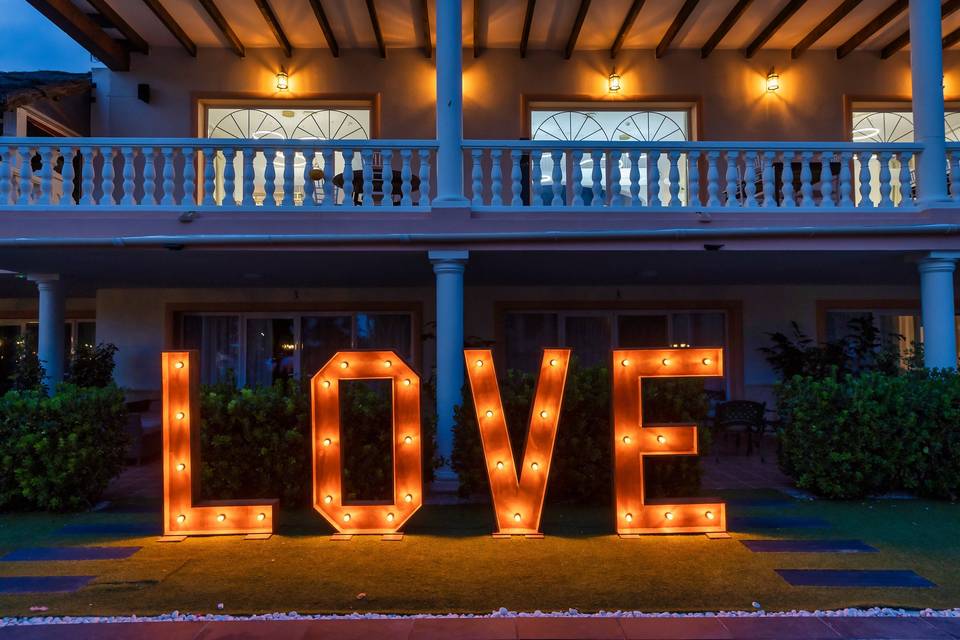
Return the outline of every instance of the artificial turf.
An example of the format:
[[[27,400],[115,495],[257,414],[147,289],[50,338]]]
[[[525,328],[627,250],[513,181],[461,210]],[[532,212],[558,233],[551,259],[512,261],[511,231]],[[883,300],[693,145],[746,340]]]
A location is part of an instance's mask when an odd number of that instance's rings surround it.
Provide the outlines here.
[[[0,575],[95,575],[89,586],[71,594],[0,595],[0,615],[38,615],[30,606],[48,607],[43,615],[91,615],[158,614],[172,611],[246,614],[279,611],[307,613],[382,612],[487,612],[502,607],[522,611],[583,610],[708,611],[753,609],[755,602],[767,610],[815,609],[881,605],[914,608],[948,608],[960,605],[960,505],[922,500],[879,500],[855,502],[800,501],[783,506],[751,507],[749,501],[730,507],[731,514],[821,517],[832,524],[830,528],[737,532],[728,540],[709,540],[702,535],[619,538],[613,534],[609,509],[550,506],[545,509],[542,540],[491,538],[493,520],[488,505],[427,506],[409,522],[403,542],[383,542],[376,536],[335,543],[319,515],[307,511],[282,514],[280,533],[267,541],[246,541],[239,537],[190,538],[182,543],[158,543],[154,537],[65,536],[57,531],[66,524],[157,521],[151,513],[89,513],[74,515],[0,514],[0,554],[26,546],[81,545],[143,545],[130,559],[101,561],[0,562]],[[790,586],[775,573],[776,568],[911,569],[938,585],[934,588],[819,588]],[[879,549],[880,553],[754,553],[738,542],[740,538],[823,538],[858,539]],[[727,498],[770,498],[769,494],[727,494]]]

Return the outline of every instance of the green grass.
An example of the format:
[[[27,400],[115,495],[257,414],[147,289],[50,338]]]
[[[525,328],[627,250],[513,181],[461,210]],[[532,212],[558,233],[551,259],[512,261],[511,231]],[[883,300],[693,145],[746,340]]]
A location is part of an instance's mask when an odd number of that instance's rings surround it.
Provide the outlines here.
[[[874,605],[945,608],[960,605],[960,505],[920,500],[886,500],[843,503],[803,502],[779,511],[792,515],[822,517],[835,525],[831,529],[735,534],[733,540],[710,541],[703,536],[651,536],[623,541],[612,534],[609,510],[546,506],[543,527],[545,540],[493,540],[490,535],[493,525],[489,506],[425,507],[409,524],[403,542],[383,542],[377,537],[355,537],[349,542],[330,542],[328,526],[313,512],[282,513],[280,534],[267,541],[245,541],[240,537],[191,538],[179,544],[156,543],[154,538],[63,537],[55,532],[67,522],[149,521],[149,514],[88,513],[71,516],[28,514],[0,514],[0,553],[23,546],[97,544],[142,544],[144,548],[129,560],[82,562],[0,563],[0,575],[96,575],[90,586],[76,593],[0,596],[0,615],[30,615],[30,605],[49,606],[47,615],[154,614],[169,612],[217,612],[216,603],[225,603],[223,612],[241,614],[277,611],[322,612],[488,612],[501,606],[524,611],[575,608],[585,611],[622,609],[692,611],[750,608],[755,600],[768,610],[831,608]],[[792,587],[776,575],[774,568],[855,568],[912,569],[939,585],[932,589],[865,589]],[[735,538],[808,537],[858,538],[881,549],[877,554],[758,554],[749,552]],[[779,510],[731,508],[733,513],[773,514]]]

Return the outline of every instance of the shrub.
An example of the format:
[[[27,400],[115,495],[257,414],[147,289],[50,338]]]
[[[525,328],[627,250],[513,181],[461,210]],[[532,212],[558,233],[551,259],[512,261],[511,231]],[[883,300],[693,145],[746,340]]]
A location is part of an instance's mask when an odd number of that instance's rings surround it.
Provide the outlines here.
[[[65,376],[67,381],[81,387],[105,387],[113,383],[113,374],[115,367],[114,356],[118,349],[114,344],[102,343],[95,346],[87,345],[81,345],[77,347]]]
[[[119,473],[122,467],[126,442],[126,412],[123,393],[117,387],[85,388],[70,384],[62,384],[56,394],[48,397],[42,390],[10,391],[0,399],[0,446],[3,452],[0,461],[0,504],[54,511],[79,510],[95,504],[111,479]]]
[[[611,388],[608,370],[603,367],[579,367],[575,360],[571,365],[564,393],[548,488],[548,500],[595,504],[609,502],[611,498],[612,472]],[[702,424],[708,407],[702,381],[693,379],[645,380],[643,387],[645,421],[649,424],[679,422]],[[479,431],[468,382],[463,389],[463,402],[455,414],[452,466],[459,476],[459,493],[464,497],[489,491]],[[668,495],[695,495],[699,490],[701,476],[698,461],[695,457],[671,456],[658,459],[648,458],[645,463],[646,492],[649,497]],[[535,386],[534,375],[511,370],[500,382],[502,401],[516,464],[522,456]],[[709,439],[707,430],[700,428],[701,453],[705,452]]]
[[[10,378],[11,388],[17,391],[44,390],[43,380],[45,376],[45,372],[37,354],[27,346],[26,341],[22,335],[16,339],[15,360],[16,358],[14,371]]]

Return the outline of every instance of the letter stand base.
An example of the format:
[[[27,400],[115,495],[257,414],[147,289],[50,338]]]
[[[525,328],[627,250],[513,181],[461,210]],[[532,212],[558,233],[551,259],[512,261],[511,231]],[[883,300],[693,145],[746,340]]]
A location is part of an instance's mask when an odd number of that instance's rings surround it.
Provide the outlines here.
[[[725,539],[730,539],[731,537],[729,533],[725,532],[706,532],[705,535],[708,539],[714,540]]]
[[[350,541],[354,537],[350,534],[340,534],[339,533],[331,535],[330,540],[333,541]]]
[[[188,536],[184,535],[167,535],[158,537],[156,541],[162,543],[178,543],[186,540]]]
[[[381,541],[386,542],[399,542],[403,541],[404,535],[403,533],[396,533],[394,534],[383,534],[381,537]]]
[[[253,533],[245,535],[244,540],[267,540],[271,538],[273,534],[269,533]]]

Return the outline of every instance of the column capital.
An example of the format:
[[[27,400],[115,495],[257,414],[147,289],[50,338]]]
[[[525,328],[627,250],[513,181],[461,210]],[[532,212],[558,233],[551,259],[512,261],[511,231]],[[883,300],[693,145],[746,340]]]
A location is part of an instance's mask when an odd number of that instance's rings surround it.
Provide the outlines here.
[[[60,278],[59,274],[51,273],[26,273],[26,279],[39,285],[45,283],[58,282]]]
[[[956,259],[952,258],[931,256],[926,258],[921,259],[918,263],[918,268],[921,273],[953,273],[956,268]]]
[[[465,268],[465,264],[469,257],[469,251],[463,250],[439,250],[428,252],[428,257],[433,265],[433,269],[435,274],[453,272],[462,273]]]

